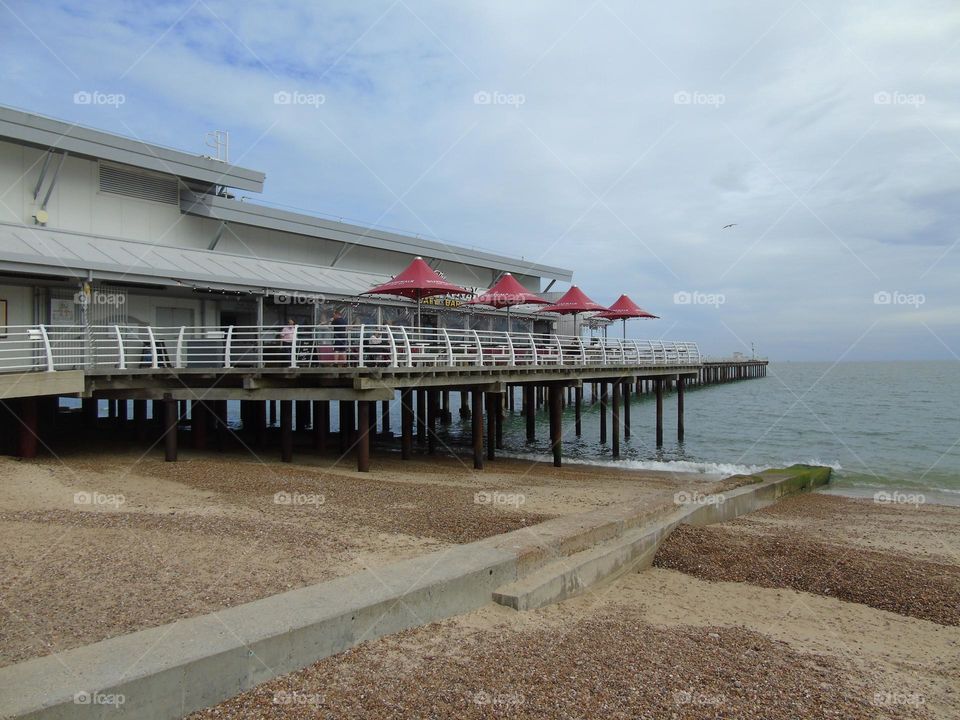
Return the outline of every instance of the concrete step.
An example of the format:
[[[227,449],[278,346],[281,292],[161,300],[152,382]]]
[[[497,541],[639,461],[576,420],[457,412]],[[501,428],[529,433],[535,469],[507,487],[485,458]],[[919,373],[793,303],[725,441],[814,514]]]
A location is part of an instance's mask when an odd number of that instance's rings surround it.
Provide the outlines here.
[[[573,597],[632,570],[649,567],[661,541],[682,519],[676,516],[631,530],[614,539],[568,556],[561,557],[523,578],[498,588],[492,596],[496,603],[521,611],[535,609]]]

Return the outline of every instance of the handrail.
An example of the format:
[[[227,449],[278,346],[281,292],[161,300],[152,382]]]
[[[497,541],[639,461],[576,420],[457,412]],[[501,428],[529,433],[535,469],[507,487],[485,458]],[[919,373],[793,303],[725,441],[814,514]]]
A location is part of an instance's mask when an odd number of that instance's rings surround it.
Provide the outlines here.
[[[32,370],[105,369],[133,372],[145,368],[250,368],[283,367],[298,369],[339,366],[366,367],[486,367],[502,365],[519,368],[544,366],[575,367],[632,367],[673,366],[698,368],[704,360],[696,343],[653,340],[592,339],[575,336],[446,328],[423,328],[367,324],[351,326],[303,325],[293,327],[291,343],[278,336],[278,328],[261,326],[186,326],[168,327],[114,324],[101,326],[65,325],[6,326],[6,335],[0,338],[0,373]],[[371,344],[366,334],[386,336],[386,342]]]

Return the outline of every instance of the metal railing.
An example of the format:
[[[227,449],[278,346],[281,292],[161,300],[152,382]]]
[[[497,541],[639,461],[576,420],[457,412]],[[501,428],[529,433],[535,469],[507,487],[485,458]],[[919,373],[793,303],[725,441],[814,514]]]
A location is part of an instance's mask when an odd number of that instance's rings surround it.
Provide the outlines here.
[[[54,371],[72,369],[123,371],[168,368],[309,368],[326,367],[383,368],[541,366],[626,366],[701,365],[702,359],[697,344],[690,342],[606,339],[528,333],[422,328],[385,325],[253,327],[249,326],[187,327],[38,325],[34,326],[9,326],[0,341],[0,371]]]

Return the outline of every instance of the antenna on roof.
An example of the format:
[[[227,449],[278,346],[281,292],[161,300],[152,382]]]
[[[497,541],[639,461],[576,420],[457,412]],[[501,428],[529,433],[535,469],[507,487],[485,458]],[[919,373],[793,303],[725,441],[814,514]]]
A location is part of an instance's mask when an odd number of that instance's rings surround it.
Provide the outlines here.
[[[229,162],[229,132],[225,130],[214,130],[205,134],[205,146],[215,149],[216,153],[212,158],[225,163]]]

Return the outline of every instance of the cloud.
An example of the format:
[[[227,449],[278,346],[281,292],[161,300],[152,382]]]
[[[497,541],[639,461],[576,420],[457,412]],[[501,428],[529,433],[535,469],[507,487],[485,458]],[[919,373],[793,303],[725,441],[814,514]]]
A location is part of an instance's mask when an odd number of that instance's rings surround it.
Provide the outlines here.
[[[638,333],[663,332],[694,339],[716,355],[739,349],[740,336],[774,357],[836,359],[885,310],[871,301],[883,289],[926,293],[941,343],[922,343],[922,354],[949,358],[944,343],[960,354],[955,278],[960,267],[955,182],[960,162],[960,108],[952,85],[960,63],[960,9],[939,2],[849,3],[738,2],[696,8],[616,2],[450,3],[399,1],[333,7],[285,2],[262,6],[205,0],[195,3],[101,3],[73,8],[10,4],[32,33],[4,10],[0,59],[10,72],[4,102],[201,153],[206,130],[230,129],[233,158],[269,174],[264,199],[574,268],[577,282],[600,301],[612,302],[623,290],[666,320],[632,327]],[[916,357],[917,337],[930,334],[906,314],[858,346],[852,357]],[[124,93],[128,101],[119,109],[74,106],[71,95],[81,88]],[[677,290],[724,293],[729,300],[719,309],[672,304]],[[278,91],[323,95],[324,102],[276,105]]]

